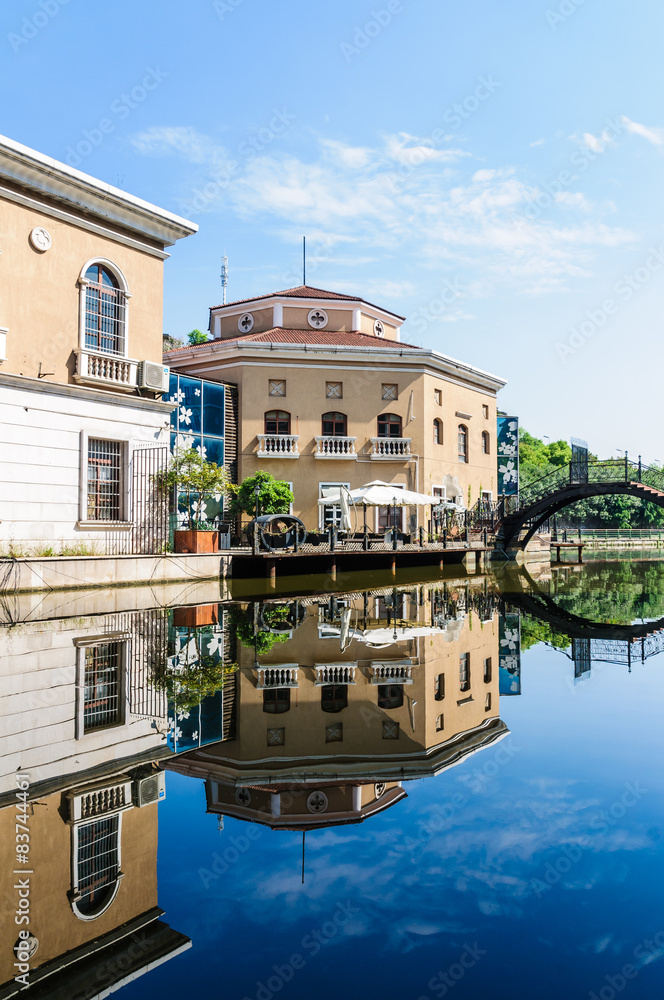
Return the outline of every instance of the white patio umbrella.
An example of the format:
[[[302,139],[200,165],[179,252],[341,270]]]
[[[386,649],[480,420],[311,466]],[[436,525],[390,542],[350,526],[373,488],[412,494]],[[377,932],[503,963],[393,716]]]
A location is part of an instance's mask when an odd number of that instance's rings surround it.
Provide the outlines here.
[[[402,488],[396,485],[377,480],[350,491],[343,489],[339,493],[331,494],[318,501],[319,505],[341,505],[343,518],[344,500],[350,500],[354,506],[363,506],[365,511],[365,529],[366,527],[366,506],[382,507],[425,506],[436,505],[440,498]]]
[[[377,480],[356,489],[329,495],[318,501],[319,505],[337,505],[342,503],[342,497],[347,496],[354,505],[379,506],[422,506],[435,505],[440,502],[440,498],[402,488],[394,484],[390,484]]]

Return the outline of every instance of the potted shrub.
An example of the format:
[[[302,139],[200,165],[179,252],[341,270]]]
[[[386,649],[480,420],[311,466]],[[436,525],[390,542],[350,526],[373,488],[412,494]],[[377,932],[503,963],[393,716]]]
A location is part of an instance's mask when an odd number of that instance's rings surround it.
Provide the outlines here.
[[[230,491],[230,482],[226,470],[215,463],[205,459],[194,449],[176,451],[171,457],[168,468],[154,477],[161,488],[174,490],[187,495],[187,527],[174,531],[174,551],[184,553],[203,553],[219,551],[219,531],[204,519],[205,503]]]

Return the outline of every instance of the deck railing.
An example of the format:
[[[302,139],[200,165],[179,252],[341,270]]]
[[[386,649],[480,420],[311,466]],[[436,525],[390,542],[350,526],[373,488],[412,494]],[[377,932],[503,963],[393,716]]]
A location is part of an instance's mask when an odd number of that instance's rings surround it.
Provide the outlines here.
[[[318,436],[315,438],[316,444],[315,459],[349,459],[356,460],[357,456],[355,448],[356,437],[340,436]]]
[[[398,460],[404,458],[410,457],[412,438],[382,437],[371,438],[373,449],[370,456],[372,460]]]

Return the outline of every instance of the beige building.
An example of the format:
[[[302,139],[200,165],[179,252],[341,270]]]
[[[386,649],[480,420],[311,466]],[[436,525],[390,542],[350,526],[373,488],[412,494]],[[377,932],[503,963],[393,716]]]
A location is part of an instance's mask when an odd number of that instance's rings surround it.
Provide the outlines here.
[[[323,601],[313,600],[290,613],[291,632],[278,603],[261,605],[255,620],[261,634],[287,637],[256,657],[251,645],[238,643],[235,736],[169,760],[165,767],[205,779],[208,810],[281,828],[301,829],[362,821],[399,801],[405,794],[402,782],[436,775],[502,738],[509,732],[499,716],[499,623],[490,606],[476,600],[466,581],[454,586],[421,585]]]
[[[150,657],[166,654],[166,620],[161,610],[148,610],[25,621],[0,627],[0,885],[0,1000],[19,995],[27,982],[35,996],[66,1000],[73,996],[102,997],[190,947],[190,940],[161,921],[157,885],[158,806],[165,796],[165,775],[157,766],[170,752],[166,744],[166,697],[151,684]]]
[[[293,485],[294,510],[311,530],[322,526],[334,516],[332,509],[318,506],[318,500],[342,484],[355,488],[377,479],[450,499],[467,506],[496,494],[496,396],[504,380],[435,351],[416,347],[401,340],[403,317],[353,296],[303,286],[210,309],[210,342],[169,352],[164,356],[172,370],[207,379],[239,385],[238,444],[238,482],[262,469]],[[387,525],[392,512],[380,508],[371,513],[377,529]],[[411,531],[416,522],[417,510],[405,508],[403,528]]]
[[[196,231],[196,225],[4,137],[0,137],[0,401],[2,482],[0,488],[0,552],[56,554],[73,549],[86,552],[126,550],[141,508],[139,468],[148,458],[137,453],[168,445],[168,421],[172,406],[160,400],[168,386],[168,374],[161,361],[163,268],[168,246]]]

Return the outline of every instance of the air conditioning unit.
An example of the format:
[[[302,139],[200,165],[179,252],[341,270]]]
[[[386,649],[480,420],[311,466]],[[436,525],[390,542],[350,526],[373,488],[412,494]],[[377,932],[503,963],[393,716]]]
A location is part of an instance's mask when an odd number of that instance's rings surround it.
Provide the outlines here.
[[[140,361],[137,367],[137,381],[138,387],[152,390],[156,392],[168,392],[169,384],[170,370],[168,366],[164,366],[150,361]]]
[[[153,803],[162,801],[165,797],[165,772],[159,771],[146,777],[140,778],[134,782],[134,795],[133,793],[134,804],[139,807],[143,807]]]

